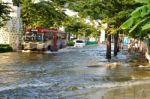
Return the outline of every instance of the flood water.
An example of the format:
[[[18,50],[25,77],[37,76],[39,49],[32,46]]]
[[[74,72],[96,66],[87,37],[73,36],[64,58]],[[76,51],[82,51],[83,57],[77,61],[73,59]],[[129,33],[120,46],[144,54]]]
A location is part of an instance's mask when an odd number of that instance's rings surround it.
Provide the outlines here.
[[[45,54],[39,53],[23,53],[21,52],[3,53],[0,54],[0,99],[86,99],[100,99],[106,91],[107,89],[126,86],[139,84],[144,83],[150,83],[150,67],[142,67],[142,64],[137,64],[140,66],[133,66],[133,63],[128,62],[128,56],[125,50],[121,53],[115,58],[113,57],[114,61],[108,63],[105,57],[105,48],[104,44],[99,46],[88,46],[84,48],[69,48],[63,49],[56,53]],[[111,67],[107,65],[116,62],[120,64],[119,66]]]

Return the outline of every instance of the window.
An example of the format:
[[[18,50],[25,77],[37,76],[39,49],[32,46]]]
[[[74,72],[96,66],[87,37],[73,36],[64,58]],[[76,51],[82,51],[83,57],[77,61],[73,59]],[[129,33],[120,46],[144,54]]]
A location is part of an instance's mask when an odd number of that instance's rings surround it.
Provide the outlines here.
[[[76,43],[83,43],[83,41],[81,40],[77,40]]]

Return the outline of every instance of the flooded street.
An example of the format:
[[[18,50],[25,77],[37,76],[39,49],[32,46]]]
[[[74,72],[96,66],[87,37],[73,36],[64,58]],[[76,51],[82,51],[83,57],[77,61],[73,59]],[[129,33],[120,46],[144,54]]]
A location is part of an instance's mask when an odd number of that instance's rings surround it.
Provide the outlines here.
[[[1,53],[0,56],[0,99],[60,99],[58,98],[65,99],[100,99],[105,98],[103,96],[108,89],[112,88],[123,87],[141,84],[145,83],[148,84],[150,83],[150,67],[144,67],[143,68],[141,64],[137,64],[140,66],[134,66],[127,61],[128,56],[126,52],[120,53],[115,59],[113,56],[114,62],[109,63],[105,58],[105,48],[104,44],[99,46],[88,46],[84,48],[69,48],[63,49],[56,53],[45,54],[39,53],[24,53],[20,52],[6,53]],[[111,64],[119,60],[121,61],[116,62],[120,64],[119,66],[111,67],[107,64]],[[110,97],[105,99],[110,99]],[[113,99],[117,99],[117,98],[111,98]],[[130,98],[125,98],[128,99]]]

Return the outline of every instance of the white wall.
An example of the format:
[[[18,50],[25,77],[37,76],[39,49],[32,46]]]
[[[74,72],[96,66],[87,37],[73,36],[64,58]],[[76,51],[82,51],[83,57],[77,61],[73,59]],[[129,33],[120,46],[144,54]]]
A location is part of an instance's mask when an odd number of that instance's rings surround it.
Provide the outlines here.
[[[21,27],[21,23],[20,12],[20,8],[16,6],[13,6],[12,0],[2,0],[2,2],[7,3],[9,3],[9,5],[12,9],[12,12],[10,14],[11,18],[4,27],[0,28],[0,44],[10,44],[13,48],[14,50],[17,49],[18,45],[19,46],[18,44],[20,44],[21,36],[22,34],[21,29],[22,31]]]

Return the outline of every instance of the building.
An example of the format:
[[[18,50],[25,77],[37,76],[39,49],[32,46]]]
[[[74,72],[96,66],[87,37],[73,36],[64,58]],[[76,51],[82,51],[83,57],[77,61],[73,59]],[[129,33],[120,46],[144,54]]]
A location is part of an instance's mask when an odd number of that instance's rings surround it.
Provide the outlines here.
[[[22,37],[22,27],[20,15],[20,7],[14,6],[13,5],[12,0],[1,0],[0,2],[9,3],[9,5],[12,9],[13,10],[10,14],[11,18],[8,22],[7,20],[7,24],[1,28],[0,29],[0,44],[9,44],[14,50],[18,50],[20,48]]]

